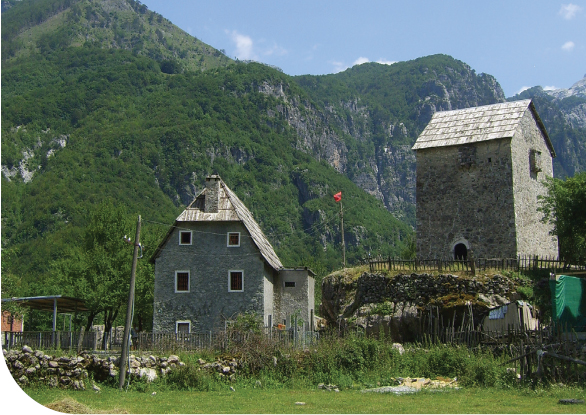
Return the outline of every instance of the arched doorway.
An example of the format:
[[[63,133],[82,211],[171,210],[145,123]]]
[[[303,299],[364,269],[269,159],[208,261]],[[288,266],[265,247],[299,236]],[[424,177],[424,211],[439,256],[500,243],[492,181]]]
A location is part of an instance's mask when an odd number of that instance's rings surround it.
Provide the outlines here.
[[[465,244],[461,243],[459,243],[455,245],[454,250],[454,259],[459,260],[467,260],[467,252],[468,250]]]

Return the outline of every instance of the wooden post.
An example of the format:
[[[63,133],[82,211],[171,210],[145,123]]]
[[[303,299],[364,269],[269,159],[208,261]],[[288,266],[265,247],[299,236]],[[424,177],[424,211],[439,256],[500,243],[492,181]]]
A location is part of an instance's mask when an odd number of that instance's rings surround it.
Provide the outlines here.
[[[345,250],[344,231],[343,213],[343,209],[342,202],[340,199],[340,208],[341,228],[341,237],[342,241],[343,257],[343,268],[345,268],[346,263]]]
[[[119,389],[123,389],[126,375],[128,350],[129,344],[130,328],[132,324],[132,320],[134,303],[134,296],[137,264],[138,258],[138,252],[140,245],[141,216],[139,214],[137,223],[136,234],[134,244],[134,252],[131,273],[129,293],[127,306],[126,321],[124,332],[124,336],[122,340],[122,348],[120,360]]]

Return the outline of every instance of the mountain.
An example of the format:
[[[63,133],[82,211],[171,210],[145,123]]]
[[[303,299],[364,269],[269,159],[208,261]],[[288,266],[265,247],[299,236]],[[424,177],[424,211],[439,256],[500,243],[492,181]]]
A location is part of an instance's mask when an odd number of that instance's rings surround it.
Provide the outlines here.
[[[24,295],[55,294],[54,287],[33,285],[35,281],[50,281],[51,263],[78,243],[90,215],[101,202],[109,198],[133,215],[142,214],[144,233],[153,240],[165,232],[184,206],[203,188],[206,174],[219,174],[251,210],[285,266],[308,265],[321,275],[341,265],[339,210],[331,195],[342,190],[348,263],[353,264],[370,255],[399,255],[408,247],[415,221],[414,205],[415,159],[411,146],[434,112],[505,101],[504,93],[493,76],[477,73],[466,64],[446,55],[435,55],[389,65],[366,63],[332,75],[291,77],[272,67],[252,62],[237,62],[182,31],[135,0],[3,0],[2,5],[2,122],[1,127],[2,247],[17,252],[2,264],[25,279]],[[577,97],[558,98],[535,92],[536,104],[559,152],[556,169],[570,172],[583,167],[581,128],[570,125],[561,109]],[[145,246],[146,255],[156,246]]]
[[[138,56],[147,56],[165,64],[161,68],[169,73],[185,70],[204,70],[228,65],[233,61],[224,54],[183,31],[159,14],[148,10],[147,6],[138,1],[130,0],[2,0],[2,63],[21,57],[47,53],[54,50],[69,47],[90,46],[108,49],[120,49],[127,50]]]
[[[88,26],[71,22],[78,6],[93,10],[117,4],[108,12],[112,22],[121,21],[126,12],[140,16],[132,1],[69,1],[20,1],[2,14],[2,27],[20,28],[3,41],[2,100],[2,246],[18,252],[7,266],[25,279],[25,295],[54,294],[55,286],[40,287],[38,281],[50,281],[51,263],[78,243],[91,214],[100,203],[109,198],[133,215],[143,215],[143,233],[159,235],[166,231],[180,211],[203,188],[206,174],[219,173],[249,208],[286,266],[308,265],[318,272],[330,271],[341,264],[339,208],[331,196],[342,190],[345,210],[345,235],[348,263],[355,263],[370,253],[399,256],[413,230],[388,212],[380,201],[372,197],[305,148],[295,130],[278,110],[285,102],[270,92],[279,87],[306,102],[311,100],[291,77],[259,63],[218,62],[202,66],[191,70],[188,61],[175,60],[181,65],[178,71],[166,71],[167,56],[152,57],[147,47],[137,50],[101,42],[73,43]],[[22,40],[42,31],[44,39],[54,33],[66,33],[65,40],[47,48]],[[50,11],[30,20],[32,6]],[[105,33],[93,32],[96,38],[107,39],[112,30],[104,25]],[[157,246],[145,246],[145,256]],[[159,29],[156,18],[150,31]],[[4,57],[4,50],[16,52]]]
[[[434,55],[410,61],[386,65],[375,63],[366,63],[333,75],[295,77],[296,81],[322,109],[321,116],[330,127],[331,134],[327,132],[320,137],[311,139],[311,131],[303,135],[305,140],[313,144],[313,153],[325,159],[362,188],[382,201],[394,215],[415,226],[415,155],[411,148],[418,136],[436,111],[464,108],[504,101],[504,95],[500,86],[492,76],[485,74],[477,75],[474,70],[464,63],[446,55]]]
[[[561,178],[571,176],[586,169],[586,76],[568,89],[544,90],[540,85],[529,89],[508,99],[511,101],[525,99],[532,99],[547,129],[555,149],[557,156],[554,160],[554,175]]]

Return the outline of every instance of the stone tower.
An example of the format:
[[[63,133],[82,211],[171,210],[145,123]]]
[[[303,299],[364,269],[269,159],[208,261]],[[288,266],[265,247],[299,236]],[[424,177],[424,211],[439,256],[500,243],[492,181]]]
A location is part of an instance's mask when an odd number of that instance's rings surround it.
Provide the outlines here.
[[[458,110],[435,113],[413,147],[416,152],[416,192],[417,258],[466,258],[472,249],[476,258],[513,258],[521,255],[558,256],[557,239],[549,234],[552,226],[541,222],[542,215],[538,210],[538,196],[545,194],[544,178],[553,176],[552,158],[556,155],[545,128],[530,99]]]

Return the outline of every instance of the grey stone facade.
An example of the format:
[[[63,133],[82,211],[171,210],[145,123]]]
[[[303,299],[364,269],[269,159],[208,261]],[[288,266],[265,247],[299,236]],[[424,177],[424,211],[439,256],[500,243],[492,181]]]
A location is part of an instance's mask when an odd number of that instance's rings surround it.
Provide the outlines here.
[[[177,321],[191,322],[191,332],[198,332],[224,328],[224,322],[241,312],[252,311],[265,316],[265,285],[272,285],[273,270],[266,266],[254,243],[247,237],[241,238],[240,247],[227,247],[226,239],[228,232],[239,232],[246,235],[246,230],[240,222],[212,222],[210,223],[183,223],[179,229],[175,228],[160,255],[156,260],[155,271],[154,312],[153,332],[175,332]],[[243,292],[229,292],[229,270],[243,271]],[[189,290],[176,293],[175,281],[177,271],[189,271]],[[179,230],[192,230],[193,245],[179,245]],[[270,306],[266,311],[270,312]]]
[[[542,180],[553,175],[552,158],[555,154],[539,118],[529,100],[514,105],[510,103],[449,112],[444,121],[431,121],[416,143],[416,175],[417,257],[422,258],[454,258],[463,246],[465,255],[472,250],[476,258],[508,258],[526,255],[557,256],[557,240],[549,234],[551,226],[541,223],[537,197],[546,193]]]
[[[275,322],[288,325],[290,324],[290,317],[296,315],[306,323],[310,323],[313,317],[314,303],[314,279],[312,274],[306,269],[284,269],[279,272],[274,285],[275,308],[274,313]]]
[[[153,331],[161,333],[185,330],[196,332],[224,329],[226,321],[233,320],[239,313],[253,312],[262,317],[265,326],[274,325],[296,313],[308,323],[313,314],[314,294],[314,280],[309,269],[288,270],[284,268],[249,211],[217,175],[206,179],[206,188],[178,218],[151,259],[155,264],[155,278]],[[294,283],[295,287],[284,287],[285,282]]]

